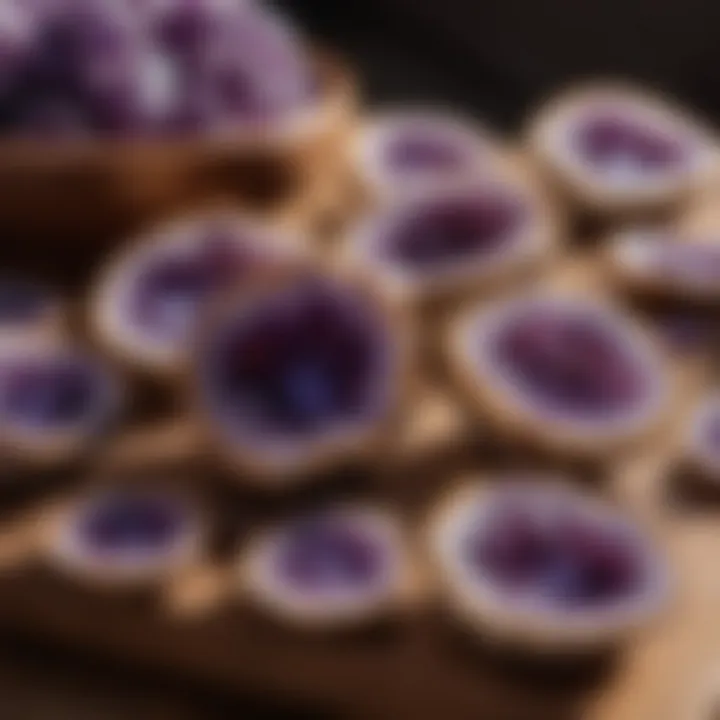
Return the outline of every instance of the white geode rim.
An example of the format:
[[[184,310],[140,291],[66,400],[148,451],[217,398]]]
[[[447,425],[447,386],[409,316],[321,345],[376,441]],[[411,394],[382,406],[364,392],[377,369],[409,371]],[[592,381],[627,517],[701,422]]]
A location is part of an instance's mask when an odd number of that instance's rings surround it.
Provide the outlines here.
[[[0,396],[3,392],[4,372],[5,365],[22,368],[28,363],[38,362],[52,367],[55,362],[69,360],[90,371],[94,389],[98,391],[93,400],[91,411],[78,421],[60,426],[48,428],[40,424],[18,422],[13,418],[4,416],[0,398],[0,428],[4,442],[11,444],[14,450],[25,451],[36,450],[51,457],[57,453],[61,454],[101,434],[108,429],[120,413],[124,399],[125,386],[121,378],[103,358],[83,348],[59,342],[53,336],[29,335],[22,338],[12,335],[2,339],[0,346]]]
[[[311,435],[288,439],[282,432],[263,437],[259,432],[248,432],[248,424],[239,424],[225,414],[220,414],[205,366],[210,352],[218,352],[212,341],[236,332],[259,311],[264,313],[268,300],[274,313],[277,309],[277,296],[286,295],[285,304],[292,309],[294,295],[304,290],[304,276],[300,275],[298,285],[293,282],[268,295],[261,294],[225,316],[213,329],[212,336],[199,352],[196,366],[200,375],[199,401],[203,409],[203,414],[215,437],[236,460],[263,475],[265,482],[273,478],[282,485],[288,479],[284,474],[294,475],[312,469],[329,456],[335,458],[355,456],[366,441],[371,442],[397,410],[403,399],[402,382],[408,360],[410,340],[404,328],[398,328],[394,316],[389,314],[383,302],[370,297],[357,286],[342,284],[341,278],[317,275],[323,287],[328,283],[334,298],[340,294],[344,313],[348,311],[368,316],[373,332],[371,341],[378,346],[380,366],[374,370],[371,387],[372,395],[364,402],[362,412],[345,418],[335,418],[331,426],[326,425]],[[314,275],[307,277],[312,285]]]
[[[627,229],[619,233],[611,240],[610,250],[610,258],[617,271],[631,282],[654,285],[694,296],[720,296],[720,242],[711,241],[712,237],[648,227]],[[717,254],[718,272],[716,277],[704,276],[693,273],[684,274],[681,266],[678,273],[664,271],[657,268],[654,254],[662,251],[664,247],[712,250]]]
[[[426,197],[410,197],[381,209],[359,221],[347,239],[346,250],[349,260],[367,268],[373,275],[382,278],[385,285],[401,296],[425,296],[478,282],[491,281],[496,276],[538,259],[551,248],[554,239],[551,225],[528,190],[508,182],[482,182],[449,185]],[[479,249],[470,254],[418,269],[405,267],[403,261],[390,259],[384,252],[384,240],[427,207],[434,207],[475,197],[494,197],[517,204],[520,217],[503,237],[499,246],[491,251]]]
[[[710,137],[689,117],[655,97],[621,86],[600,85],[577,91],[557,101],[544,112],[531,130],[531,141],[546,163],[591,203],[630,205],[640,202],[662,202],[687,189],[701,178],[717,160]],[[630,182],[614,186],[603,177],[603,173],[595,172],[591,164],[578,157],[573,145],[572,130],[595,111],[601,112],[607,109],[617,112],[630,120],[650,123],[661,134],[680,142],[688,155],[681,162],[666,169],[653,170],[645,175],[640,182]]]
[[[91,580],[103,584],[142,584],[160,579],[190,566],[201,554],[205,536],[205,526],[201,514],[188,497],[178,492],[138,488],[111,488],[93,492],[65,504],[48,525],[45,536],[45,551],[52,566],[67,575]],[[158,548],[138,550],[130,552],[98,551],[80,534],[80,526],[83,520],[116,500],[122,501],[125,496],[146,498],[152,502],[167,503],[178,516],[180,523],[175,537]]]
[[[115,260],[111,260],[95,287],[91,301],[91,321],[100,338],[111,348],[128,360],[157,369],[169,369],[177,366],[185,359],[195,333],[191,327],[185,339],[171,340],[140,326],[132,312],[132,303],[136,289],[136,281],[153,263],[181,256],[202,247],[206,235],[205,231],[217,224],[233,228],[233,241],[241,251],[247,250],[256,255],[261,262],[282,263],[291,261],[300,257],[299,241],[254,219],[232,210],[217,210],[189,216],[167,223],[142,234],[125,248]]]
[[[491,388],[511,412],[555,435],[585,443],[604,442],[631,436],[649,426],[660,416],[670,400],[671,393],[663,359],[649,339],[619,313],[600,302],[559,292],[545,292],[520,297],[473,309],[465,314],[454,328],[451,337],[453,354],[467,379],[480,390]],[[519,389],[516,382],[503,367],[499,366],[490,352],[494,338],[513,318],[522,318],[526,312],[536,308],[587,315],[610,331],[647,376],[651,386],[646,398],[621,412],[614,413],[611,417],[574,414],[536,402],[529,394]]]
[[[702,469],[713,475],[720,483],[720,447],[710,449],[705,435],[708,423],[715,422],[720,422],[720,390],[715,390],[711,395],[703,400],[695,409],[691,416],[685,439],[685,449],[688,459],[695,463]]]
[[[437,508],[431,518],[428,536],[431,556],[443,582],[445,598],[454,610],[479,629],[517,640],[558,646],[600,642],[616,638],[642,625],[657,614],[670,599],[673,585],[670,572],[662,554],[655,550],[647,536],[610,506],[586,494],[568,487],[563,478],[540,474],[518,478],[512,474],[498,478],[498,485],[471,480],[452,492]],[[467,563],[463,556],[463,545],[472,531],[482,527],[492,516],[493,504],[500,499],[516,493],[532,500],[532,505],[525,498],[523,506],[552,515],[558,505],[564,505],[569,512],[622,533],[638,552],[644,568],[646,584],[631,594],[593,608],[572,607],[551,601],[533,601],[532,593],[517,599]]]
[[[319,519],[331,518],[333,522],[345,523],[374,544],[379,564],[371,581],[363,586],[324,588],[317,592],[304,588],[297,588],[281,574],[278,564],[291,527],[282,523],[257,534],[242,554],[239,568],[241,587],[258,605],[283,618],[311,625],[332,625],[364,619],[386,609],[397,600],[406,576],[407,562],[403,533],[399,521],[387,511],[369,506],[345,504],[322,510],[318,513]]]
[[[407,107],[376,112],[358,131],[350,148],[351,160],[361,179],[378,197],[411,196],[432,191],[448,183],[485,177],[496,174],[493,169],[497,163],[498,155],[497,143],[492,134],[483,124],[454,111],[425,107]],[[464,169],[439,173],[434,177],[424,173],[425,177],[409,178],[404,176],[400,187],[396,175],[388,170],[385,153],[389,144],[401,133],[416,128],[430,136],[442,136],[453,144],[465,149]]]

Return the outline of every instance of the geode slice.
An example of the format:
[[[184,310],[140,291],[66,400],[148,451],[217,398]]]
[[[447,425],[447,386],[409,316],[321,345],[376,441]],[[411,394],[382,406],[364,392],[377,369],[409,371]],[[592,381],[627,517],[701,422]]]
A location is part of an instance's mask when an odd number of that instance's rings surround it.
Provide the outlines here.
[[[583,628],[592,639],[631,627],[657,611],[665,601],[669,589],[667,568],[647,538],[635,527],[608,507],[562,486],[544,483],[541,479],[507,477],[497,487],[473,487],[441,509],[432,528],[433,549],[448,582],[445,590],[472,619],[491,629],[495,619],[498,627],[521,633],[535,627],[525,640],[532,642],[554,628],[559,639],[565,626]]]
[[[598,87],[573,94],[543,114],[533,127],[533,142],[547,165],[580,201],[609,210],[654,206],[675,200],[695,183],[709,162],[711,145],[701,127],[669,105],[627,90]]]
[[[106,365],[98,359],[77,351],[41,347],[27,350],[17,349],[0,354],[0,426],[8,437],[16,437],[38,443],[51,442],[59,436],[92,436],[106,429],[118,412],[121,399],[118,380]]]
[[[218,215],[198,218],[161,230],[124,256],[98,288],[96,324],[101,334],[133,360],[171,364],[178,362],[192,343],[200,314],[209,302],[226,291],[251,278],[253,273],[290,259],[290,251],[264,229],[253,227],[240,219]]]
[[[539,295],[499,303],[491,309],[481,308],[469,314],[459,336],[458,358],[467,383],[481,396],[490,400],[498,413],[517,415],[541,433],[568,433],[586,441],[635,434],[655,421],[667,398],[668,388],[662,359],[631,322],[611,309],[581,298]]]
[[[398,281],[422,296],[445,288],[449,292],[462,289],[471,283],[477,289],[484,282],[493,280],[502,272],[537,257],[550,246],[551,238],[530,197],[519,189],[506,185],[479,185],[471,188],[435,193],[431,197],[411,199],[379,212],[359,227],[350,241],[349,252],[382,278]]]
[[[331,621],[342,618],[353,620],[374,612],[395,595],[402,572],[398,530],[391,519],[383,514],[365,508],[344,507],[318,511],[291,520],[268,534],[250,550],[248,561],[248,581],[256,599],[270,608],[281,611],[288,619],[322,618]]]
[[[491,172],[497,152],[487,131],[481,127],[475,127],[468,121],[440,112],[417,110],[406,110],[379,116],[363,131],[356,148],[356,159],[364,180],[370,184],[374,190],[402,195],[434,188],[460,180],[477,179]]]
[[[707,239],[668,232],[639,230],[625,233],[618,237],[612,247],[612,261],[618,274],[629,283],[640,288],[647,287],[668,295],[675,295],[713,298],[720,295],[720,243]]]
[[[53,550],[59,560],[68,570],[102,579],[137,579],[189,561],[191,553],[195,551],[199,528],[197,515],[185,497],[173,493],[150,489],[126,487],[100,491],[81,499],[66,512],[53,538]]]
[[[206,335],[198,354],[197,373],[199,378],[201,402],[215,430],[235,452],[249,453],[264,462],[283,464],[293,458],[299,462],[307,451],[320,445],[346,444],[349,437],[364,436],[395,411],[398,389],[401,385],[402,329],[395,328],[383,305],[357,285],[333,277],[311,274],[294,275],[273,287],[230,305]]]

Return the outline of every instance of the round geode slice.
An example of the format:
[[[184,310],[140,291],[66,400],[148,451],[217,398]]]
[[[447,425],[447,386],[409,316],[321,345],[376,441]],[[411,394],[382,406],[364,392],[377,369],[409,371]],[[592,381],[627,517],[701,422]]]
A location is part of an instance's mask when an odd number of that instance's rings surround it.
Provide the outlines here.
[[[405,329],[396,314],[372,289],[342,276],[302,272],[287,274],[229,302],[209,327],[197,352],[195,369],[199,402],[216,441],[236,461],[263,475],[298,473],[341,457],[354,457],[377,444],[396,415],[405,385]]]
[[[352,259],[368,267],[373,275],[383,279],[389,285],[420,299],[478,289],[487,284],[495,282],[539,259],[550,250],[554,239],[550,220],[533,196],[523,188],[506,183],[485,183],[439,191],[428,197],[409,199],[379,211],[361,224],[349,240],[348,252]]]
[[[685,452],[686,458],[695,468],[711,479],[720,481],[720,393],[716,392],[701,403],[692,416],[686,440]]]
[[[442,575],[444,592],[448,603],[462,618],[481,630],[530,645],[562,647],[611,642],[651,618],[666,602],[670,588],[668,569],[648,539],[633,525],[609,507],[591,498],[543,478],[501,478],[497,486],[470,485],[451,495],[435,512],[429,529],[432,555]]]
[[[174,492],[135,487],[126,487],[97,491],[68,505],[55,521],[48,537],[50,554],[58,566],[68,573],[101,583],[133,583],[157,580],[161,576],[187,566],[195,559],[200,548],[201,523],[199,514],[186,497]]]
[[[181,363],[193,343],[201,311],[217,296],[251,279],[255,273],[289,262],[298,255],[288,239],[237,216],[219,213],[194,218],[161,228],[131,247],[102,276],[97,287],[93,307],[95,327],[103,340],[127,360],[153,369],[171,370]]]
[[[713,300],[720,298],[720,242],[708,237],[648,229],[637,229],[621,233],[610,246],[610,256],[611,270],[622,283],[631,289],[682,299]]]
[[[249,547],[244,559],[243,568],[245,586],[258,604],[285,620],[302,624],[329,625],[366,620],[388,609],[398,598],[406,571],[401,531],[392,517],[383,512],[359,506],[342,506],[303,515],[260,535]]]
[[[10,450],[20,453],[29,460],[58,460],[76,453],[106,431],[117,417],[123,400],[120,380],[108,366],[98,358],[76,349],[41,343],[14,344],[0,349],[0,431]]]
[[[531,142],[542,161],[578,200],[585,204],[607,210],[618,210],[660,205],[674,201],[696,184],[707,170],[712,159],[711,144],[702,128],[680,112],[654,98],[624,89],[599,87],[579,91],[557,101],[539,115],[531,129]]]
[[[353,160],[363,182],[374,192],[381,196],[409,196],[434,190],[447,184],[493,176],[496,170],[498,150],[489,132],[483,127],[451,114],[431,110],[411,109],[380,114],[361,131],[353,148]]]
[[[481,306],[466,313],[454,327],[450,350],[452,366],[464,392],[469,392],[481,410],[491,412],[500,425],[524,431],[529,438],[562,450],[594,451],[641,436],[661,419],[670,398],[670,384],[663,357],[635,324],[608,306],[579,297],[541,293],[500,302],[491,307]]]

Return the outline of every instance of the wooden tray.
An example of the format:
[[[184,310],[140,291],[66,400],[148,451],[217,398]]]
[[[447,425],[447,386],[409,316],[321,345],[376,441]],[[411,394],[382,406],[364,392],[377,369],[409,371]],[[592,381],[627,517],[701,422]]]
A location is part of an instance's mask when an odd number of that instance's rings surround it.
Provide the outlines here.
[[[397,625],[358,635],[328,638],[302,636],[279,629],[233,601],[208,606],[210,611],[188,615],[174,612],[175,604],[84,589],[39,568],[9,562],[0,576],[0,627],[28,632],[152,668],[161,669],[231,689],[260,691],[350,717],[377,718],[531,720],[681,720],[708,686],[710,672],[720,660],[720,624],[716,620],[720,599],[720,581],[714,574],[720,551],[720,523],[707,504],[701,512],[662,491],[674,451],[671,443],[663,443],[612,469],[606,480],[616,498],[654,528],[666,546],[680,575],[681,592],[672,611],[658,626],[620,656],[589,659],[569,667],[549,667],[520,661],[466,639],[430,606],[416,609]],[[364,477],[340,479],[345,492],[376,496],[392,504],[410,520],[419,519],[445,484],[469,466],[482,468],[485,462],[482,447],[441,457],[441,461],[397,466],[392,472],[377,471]],[[274,505],[215,481],[208,468],[196,468],[194,478],[232,535],[231,546],[248,530],[276,513]],[[80,287],[90,262],[81,260],[69,274],[64,263],[53,264],[63,251],[49,239],[40,271],[69,287]],[[408,435],[439,439],[454,419],[451,412],[429,430],[411,428]],[[705,371],[703,363],[686,361],[686,380],[692,389]],[[31,506],[44,500],[42,487],[30,493]],[[6,522],[4,542],[13,535]],[[317,493],[335,493],[336,484]],[[78,478],[68,477],[62,481],[72,485]]]

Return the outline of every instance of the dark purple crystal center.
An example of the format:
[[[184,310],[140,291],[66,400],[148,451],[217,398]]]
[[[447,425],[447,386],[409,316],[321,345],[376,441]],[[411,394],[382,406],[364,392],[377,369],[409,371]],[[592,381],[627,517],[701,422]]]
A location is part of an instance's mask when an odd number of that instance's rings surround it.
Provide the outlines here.
[[[636,359],[622,343],[629,340],[616,335],[607,325],[585,314],[538,308],[528,310],[509,319],[493,339],[491,350],[496,362],[520,391],[547,408],[571,413],[576,416],[604,416],[626,411],[647,397],[649,389],[648,377]]]
[[[488,524],[469,536],[465,547],[466,559],[472,569],[481,573],[508,593],[543,602],[548,601],[567,607],[586,608],[625,598],[641,585],[645,573],[640,556],[628,537],[616,534],[596,521],[574,516],[570,513],[558,513],[550,519],[538,517],[530,506],[509,506],[496,509]]]
[[[96,505],[90,507],[80,522],[79,533],[84,542],[94,551],[106,553],[130,551],[155,550],[160,549],[172,543],[183,529],[186,519],[183,512],[177,505],[167,498],[150,496],[113,495],[103,499]]]
[[[381,241],[385,255],[393,261],[417,270],[431,269],[445,264],[494,254],[514,238],[514,234],[524,219],[524,207],[515,199],[496,192],[471,196],[431,201],[408,210]]]
[[[645,122],[619,113],[606,113],[585,119],[577,128],[576,148],[585,160],[599,168],[609,170],[620,167],[642,172],[656,170],[667,170],[678,166],[686,159],[686,149],[680,140],[652,126],[651,121]]]
[[[341,589],[366,586],[375,580],[383,566],[382,550],[368,530],[340,518],[313,518],[298,523],[284,534],[277,569],[282,580],[302,590],[315,591]]]
[[[106,379],[100,368],[88,363],[68,358],[50,358],[46,360],[29,359],[0,366],[0,415],[5,421],[15,424],[47,429],[61,428],[67,425],[75,425],[91,418],[104,398]]]
[[[171,339],[183,340],[194,328],[198,312],[208,298],[228,288],[260,263],[259,253],[254,254],[234,237],[233,232],[219,228],[208,228],[201,242],[191,250],[179,251],[175,254],[171,252],[152,260],[135,280],[132,295],[133,315],[141,325],[149,331]]]
[[[352,292],[327,283],[310,281],[291,288],[259,304],[250,315],[235,323],[230,323],[211,343],[206,356],[205,376],[209,398],[216,412],[245,432],[264,436],[302,437],[333,429],[336,423],[365,417],[372,406],[378,384],[384,382],[383,363],[387,349],[386,340],[376,317],[377,308]]]

